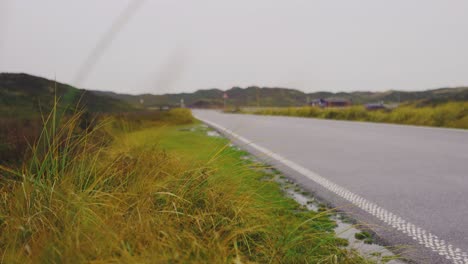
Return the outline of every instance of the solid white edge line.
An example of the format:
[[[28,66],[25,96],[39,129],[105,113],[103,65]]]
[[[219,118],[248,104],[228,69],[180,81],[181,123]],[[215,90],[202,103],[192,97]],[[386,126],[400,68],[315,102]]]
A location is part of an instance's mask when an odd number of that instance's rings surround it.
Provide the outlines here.
[[[240,141],[292,169],[310,179],[326,189],[334,193],[387,224],[415,240],[420,244],[451,261],[455,264],[468,264],[468,253],[463,251],[459,248],[455,248],[450,244],[431,233],[409,222],[356,194],[305,168],[265,148],[258,145],[226,128],[212,122],[196,116],[197,119],[213,127],[230,135]]]

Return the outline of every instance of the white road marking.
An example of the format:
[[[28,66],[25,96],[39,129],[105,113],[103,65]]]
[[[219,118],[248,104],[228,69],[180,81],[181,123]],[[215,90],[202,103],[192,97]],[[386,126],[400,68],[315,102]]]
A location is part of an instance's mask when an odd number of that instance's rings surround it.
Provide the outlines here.
[[[455,264],[468,264],[468,253],[464,252],[459,248],[455,248],[450,244],[431,233],[411,223],[371,202],[356,194],[303,167],[265,148],[258,145],[226,128],[207,120],[197,117],[196,118],[218,130],[228,134],[249,146],[263,153],[273,159],[280,162],[317,183],[323,187],[348,201],[377,218],[385,223],[410,237],[439,255],[444,256],[448,260]]]

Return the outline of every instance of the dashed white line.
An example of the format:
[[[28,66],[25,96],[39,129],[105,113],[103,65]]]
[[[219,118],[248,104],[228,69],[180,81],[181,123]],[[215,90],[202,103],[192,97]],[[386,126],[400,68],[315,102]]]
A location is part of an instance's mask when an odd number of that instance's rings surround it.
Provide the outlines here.
[[[207,120],[197,117],[201,121],[233,137],[247,145],[259,151],[277,161],[296,171],[317,183],[323,187],[348,201],[387,224],[415,240],[420,244],[451,261],[453,264],[468,264],[468,253],[464,252],[459,248],[455,248],[450,244],[431,233],[415,225],[388,211],[358,195],[303,167],[265,148],[258,145],[226,128]]]

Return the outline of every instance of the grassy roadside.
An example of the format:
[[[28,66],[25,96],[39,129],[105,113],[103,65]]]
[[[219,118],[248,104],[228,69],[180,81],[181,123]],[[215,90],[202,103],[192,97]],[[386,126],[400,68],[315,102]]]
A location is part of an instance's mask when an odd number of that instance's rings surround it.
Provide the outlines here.
[[[49,124],[31,158],[18,170],[1,166],[0,172],[0,263],[80,263],[85,262],[112,263],[248,263],[252,262],[271,263],[364,263],[362,258],[341,248],[347,242],[336,237],[332,231],[334,224],[324,213],[319,214],[301,209],[294,201],[284,196],[275,182],[252,162],[241,158],[245,153],[230,147],[225,139],[206,136],[206,129],[197,124],[189,124],[192,120],[187,111],[175,111],[170,118],[163,116],[157,120],[145,121],[135,124],[114,117],[100,124],[92,131],[76,131],[77,118],[70,118],[57,125]]]
[[[452,102],[450,103],[440,104],[432,106],[418,106],[414,104],[410,104],[404,105],[392,110],[367,111],[363,106],[356,106],[341,109],[335,108],[301,107],[273,108],[264,108],[251,111],[244,111],[244,113],[250,113],[262,115],[276,115],[289,116],[308,117],[324,119],[363,121],[385,123],[427,126],[457,128],[468,129],[468,102]]]

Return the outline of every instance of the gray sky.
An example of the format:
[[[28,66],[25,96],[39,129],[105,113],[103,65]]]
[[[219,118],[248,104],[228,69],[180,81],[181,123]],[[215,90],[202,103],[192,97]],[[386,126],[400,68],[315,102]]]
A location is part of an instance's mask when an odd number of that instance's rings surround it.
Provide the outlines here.
[[[232,1],[210,0],[147,0],[142,4],[104,52],[81,85],[85,88],[130,93],[159,93],[189,91],[207,88],[227,89],[236,86],[256,85],[294,88],[310,92],[321,90],[336,91],[400,89],[405,90],[418,90],[441,87],[468,85],[468,0],[321,0],[238,0]],[[24,72],[42,76],[73,84],[80,67],[96,45],[127,6],[129,0],[86,0],[74,1],[52,0],[0,0],[0,72]]]

